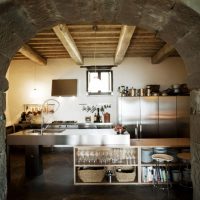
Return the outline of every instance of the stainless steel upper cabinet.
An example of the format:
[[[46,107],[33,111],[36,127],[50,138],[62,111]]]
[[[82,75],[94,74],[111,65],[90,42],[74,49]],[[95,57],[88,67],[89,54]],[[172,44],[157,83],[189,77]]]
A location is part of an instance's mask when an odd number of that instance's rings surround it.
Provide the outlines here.
[[[158,137],[158,96],[152,96],[150,97],[140,97],[140,101],[141,117],[141,122],[140,122],[142,126],[142,130],[141,135],[142,138],[154,138]]]
[[[159,99],[159,137],[164,138],[168,137],[172,138],[177,137],[176,120],[176,96],[160,96]]]
[[[118,102],[118,123],[120,123],[126,126],[127,130],[130,134],[131,138],[134,138],[135,134],[134,132],[136,125],[140,123],[140,101],[139,97],[119,97]]]
[[[177,96],[177,136],[180,137],[190,137],[189,123],[190,117],[190,97],[188,96]]]
[[[136,124],[137,122],[140,118],[140,104],[139,97],[119,97],[118,105],[118,109],[119,123],[130,124]]]

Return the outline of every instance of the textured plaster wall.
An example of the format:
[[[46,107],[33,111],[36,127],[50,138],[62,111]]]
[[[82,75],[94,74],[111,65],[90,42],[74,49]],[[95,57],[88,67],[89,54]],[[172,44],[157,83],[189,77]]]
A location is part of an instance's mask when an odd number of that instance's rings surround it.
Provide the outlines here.
[[[50,120],[75,120],[79,122],[85,122],[85,116],[91,116],[93,120],[94,113],[83,112],[81,104],[95,105],[102,104],[111,104],[111,108],[106,110],[111,114],[111,122],[116,123],[117,119],[117,99],[118,95],[117,88],[122,85],[139,89],[139,88],[143,88],[148,84],[159,84],[161,91],[168,88],[173,84],[181,83],[185,83],[187,76],[184,64],[181,58],[169,58],[157,65],[151,65],[151,58],[125,58],[124,62],[116,67],[112,68],[114,81],[113,86],[114,90],[113,95],[99,96],[90,96],[86,95],[86,70],[77,65],[70,59],[52,59],[48,61],[47,66],[40,66],[30,61],[12,61],[9,70],[9,89],[7,94],[8,98],[7,109],[7,125],[11,125],[19,121],[21,114],[24,110],[24,104],[42,104],[47,99],[51,98],[51,83],[52,79],[78,79],[78,94],[76,98],[66,97],[58,98],[52,97],[59,100],[61,106],[59,109]],[[98,65],[113,65],[113,58],[103,58],[95,60]],[[93,59],[84,59],[88,66],[93,64]],[[35,87],[38,93],[34,96],[32,95]]]

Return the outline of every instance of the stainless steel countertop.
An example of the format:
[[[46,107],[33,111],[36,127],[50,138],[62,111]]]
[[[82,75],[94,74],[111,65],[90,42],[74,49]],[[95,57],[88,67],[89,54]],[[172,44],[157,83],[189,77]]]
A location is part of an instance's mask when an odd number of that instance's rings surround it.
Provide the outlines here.
[[[167,147],[190,147],[190,138],[162,138],[140,139],[130,139],[130,134],[124,135],[117,135],[113,129],[67,129],[62,132],[53,132],[55,133],[49,132],[45,133],[42,135],[39,133],[35,133],[31,130],[26,130],[17,132],[13,134],[7,135],[7,144],[10,145],[65,145],[70,147],[80,145],[80,139],[84,141],[90,141],[96,143],[90,145],[94,145],[101,146],[102,135],[104,135],[104,143],[109,144],[110,141],[113,144],[115,140],[119,144],[125,140],[129,141],[129,146],[146,147],[154,147],[158,146]]]
[[[59,127],[67,128],[71,129],[69,128],[80,129],[89,129],[93,128],[91,129],[106,128],[104,129],[108,128],[112,128],[114,127],[114,123],[91,123],[93,122],[89,123],[83,122],[77,123],[79,122],[75,123],[71,123],[59,122],[54,122],[56,123],[45,124],[43,125],[48,125],[50,127],[54,127],[58,128]],[[27,123],[18,123],[20,124],[15,124],[15,126],[20,126],[24,128],[29,127],[41,126],[41,124]]]
[[[101,145],[116,144],[114,143],[121,145],[123,144],[130,145],[130,136],[129,134],[123,135],[117,135],[115,131],[112,129],[64,129],[64,130],[60,132],[59,129],[50,129],[50,131],[46,131],[46,129],[41,135],[40,131],[36,131],[32,129],[28,130],[25,130],[14,133],[7,136],[7,144],[10,145],[67,145],[71,146],[80,145]]]

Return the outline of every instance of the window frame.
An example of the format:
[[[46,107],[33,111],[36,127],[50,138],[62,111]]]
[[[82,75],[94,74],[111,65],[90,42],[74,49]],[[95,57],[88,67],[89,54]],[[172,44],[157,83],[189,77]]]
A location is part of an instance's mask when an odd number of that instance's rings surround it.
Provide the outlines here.
[[[86,74],[86,91],[88,95],[112,95],[113,93],[113,71],[110,69],[87,69]],[[89,92],[88,90],[89,84],[88,80],[89,81],[88,79],[89,75],[90,72],[94,72],[98,73],[98,78],[101,78],[101,73],[105,72],[109,72],[110,74],[111,82],[110,80],[111,84],[111,92],[104,92],[98,91],[100,92]]]

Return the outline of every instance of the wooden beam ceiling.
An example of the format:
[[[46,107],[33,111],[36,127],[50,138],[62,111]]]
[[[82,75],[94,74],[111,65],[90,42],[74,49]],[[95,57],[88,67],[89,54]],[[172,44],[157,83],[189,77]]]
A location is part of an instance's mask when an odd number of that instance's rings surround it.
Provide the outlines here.
[[[162,48],[157,51],[156,53],[151,59],[152,64],[158,64],[160,63],[175,51],[174,47],[170,46],[172,45],[166,44],[162,47]]]
[[[98,24],[96,33],[94,32],[93,25],[67,25],[67,28],[76,45],[77,48],[82,58],[94,58],[94,53],[96,58],[106,57],[115,58],[116,50],[119,42],[120,34],[122,31],[122,25],[102,25]],[[166,44],[164,41],[157,37],[155,32],[150,31],[136,27],[131,39],[127,50],[124,57],[152,57]],[[48,29],[36,34],[36,36],[30,39],[26,44],[33,50],[39,54],[42,58],[47,59],[71,58],[68,52],[52,29]],[[15,60],[24,60],[29,59],[19,52],[12,58]],[[170,54],[170,57],[174,56],[179,57],[177,51],[175,51]]]
[[[83,64],[83,60],[81,55],[77,47],[75,42],[70,33],[66,25],[65,24],[62,24],[55,26],[53,29],[55,33],[61,42],[68,52],[71,57],[77,64],[81,65]]]
[[[120,64],[123,60],[130,43],[132,37],[136,27],[134,26],[130,26],[124,25],[121,30],[120,36],[118,44],[115,55],[114,63],[116,64]]]
[[[47,60],[41,56],[29,46],[25,44],[19,49],[19,51],[20,53],[24,55],[24,56],[28,58],[34,62],[40,65],[45,65],[47,64]]]

